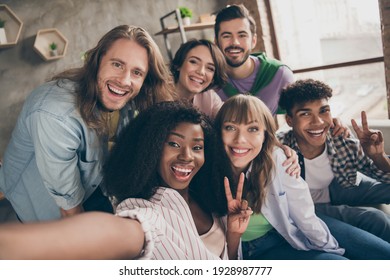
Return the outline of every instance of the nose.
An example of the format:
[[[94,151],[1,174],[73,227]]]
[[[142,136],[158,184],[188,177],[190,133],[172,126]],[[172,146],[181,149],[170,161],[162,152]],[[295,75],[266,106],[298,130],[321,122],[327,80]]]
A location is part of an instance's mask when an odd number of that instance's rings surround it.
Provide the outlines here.
[[[245,143],[246,141],[245,135],[242,132],[238,131],[237,132],[235,136],[235,139],[234,139],[236,143]]]
[[[119,80],[123,86],[124,85],[130,86],[132,82],[131,73],[130,71],[123,71],[120,75]]]
[[[313,115],[312,118],[312,123],[315,124],[322,124],[324,122],[322,118],[321,117],[317,115]]]
[[[239,45],[240,43],[237,36],[233,36],[232,39],[232,45]]]
[[[193,156],[192,149],[189,147],[183,147],[180,152],[179,157],[178,155],[179,160],[186,161],[184,162],[189,162],[193,161],[194,157]]]
[[[203,65],[199,66],[196,72],[200,75],[204,76],[205,74],[205,67],[206,66]]]

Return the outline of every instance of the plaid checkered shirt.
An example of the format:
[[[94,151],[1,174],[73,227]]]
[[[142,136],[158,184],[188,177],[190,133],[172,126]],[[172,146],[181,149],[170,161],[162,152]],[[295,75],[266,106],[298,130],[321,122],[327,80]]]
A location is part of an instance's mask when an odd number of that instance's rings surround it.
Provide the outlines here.
[[[383,183],[390,183],[390,173],[383,172],[382,170],[378,169],[372,160],[364,154],[358,139],[352,137],[345,139],[341,136],[335,137],[331,136],[331,132],[328,132],[326,142],[328,156],[334,176],[339,184],[344,187],[352,187],[357,186],[357,173],[358,171],[374,179]],[[295,150],[300,158],[304,158],[300,150],[294,134],[292,130],[285,132],[281,132],[276,135],[281,143],[290,147]],[[303,160],[300,161],[302,172],[304,175],[304,169]]]

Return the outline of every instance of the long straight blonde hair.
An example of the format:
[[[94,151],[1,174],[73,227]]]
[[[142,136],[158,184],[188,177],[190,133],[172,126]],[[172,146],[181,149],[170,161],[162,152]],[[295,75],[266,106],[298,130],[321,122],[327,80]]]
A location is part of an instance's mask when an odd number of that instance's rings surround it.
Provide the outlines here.
[[[263,202],[265,197],[266,187],[270,181],[274,166],[272,154],[275,146],[277,145],[278,141],[275,135],[276,129],[276,125],[272,114],[266,105],[259,98],[249,95],[243,94],[239,94],[228,99],[221,108],[216,117],[215,121],[215,125],[217,132],[219,145],[219,149],[223,150],[222,135],[222,130],[224,122],[233,122],[239,124],[246,124],[255,120],[264,131],[264,142],[261,150],[252,163],[252,169],[248,180],[245,185],[244,190],[245,197],[255,213],[260,213]],[[225,165],[230,167],[228,173],[230,177],[232,173],[230,161]],[[235,193],[236,183],[230,185]],[[234,183],[238,179],[230,178]],[[227,155],[224,160],[228,160]]]

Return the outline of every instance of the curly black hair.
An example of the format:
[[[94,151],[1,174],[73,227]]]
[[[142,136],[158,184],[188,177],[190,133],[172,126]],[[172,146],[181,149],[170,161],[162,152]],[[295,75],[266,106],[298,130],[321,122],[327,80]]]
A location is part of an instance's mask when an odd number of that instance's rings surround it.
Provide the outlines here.
[[[295,105],[299,104],[303,104],[307,102],[324,99],[328,99],[332,97],[332,91],[331,87],[324,83],[318,80],[310,79],[306,79],[304,80],[299,80],[283,89],[279,101],[279,106],[286,111],[287,115],[292,116],[292,109]]]
[[[117,203],[129,198],[138,198],[149,199],[161,185],[161,179],[157,172],[164,144],[170,132],[181,123],[185,122],[201,125],[204,135],[204,147],[205,163],[190,182],[189,191],[191,198],[196,200],[201,207],[208,212],[222,215],[226,213],[227,206],[224,191],[219,186],[222,178],[215,170],[215,154],[213,150],[215,143],[215,134],[211,123],[208,117],[192,106],[189,102],[181,100],[162,102],[152,106],[139,114],[120,134],[103,169],[104,182],[108,193]]]

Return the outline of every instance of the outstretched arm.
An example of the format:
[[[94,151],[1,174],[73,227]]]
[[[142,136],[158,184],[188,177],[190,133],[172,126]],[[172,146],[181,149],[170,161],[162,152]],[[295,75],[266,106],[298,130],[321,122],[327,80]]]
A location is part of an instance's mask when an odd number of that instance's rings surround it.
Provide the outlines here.
[[[55,221],[26,224],[6,224],[0,226],[0,259],[133,259],[139,255],[144,245],[144,233],[139,222],[135,220],[122,218],[109,214],[101,212],[90,212]]]
[[[352,125],[355,132],[357,136],[360,141],[361,146],[365,154],[372,159],[375,165],[380,169],[385,172],[390,172],[390,160],[385,153],[384,148],[384,140],[382,132],[378,130],[373,130],[368,127],[367,117],[365,111],[362,111],[361,114],[362,128],[359,127],[354,119],[351,120]]]
[[[238,253],[238,249],[240,241],[241,236],[245,231],[248,225],[250,216],[253,212],[249,206],[248,208],[248,202],[245,200],[241,200],[242,196],[243,187],[245,178],[243,173],[241,173],[239,179],[238,185],[237,187],[236,198],[234,199],[231,192],[229,181],[225,176],[224,180],[225,192],[227,200],[228,206],[227,238],[227,243],[229,259],[237,259]]]

